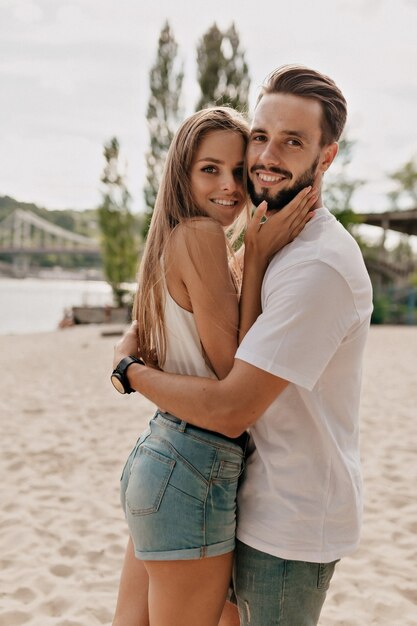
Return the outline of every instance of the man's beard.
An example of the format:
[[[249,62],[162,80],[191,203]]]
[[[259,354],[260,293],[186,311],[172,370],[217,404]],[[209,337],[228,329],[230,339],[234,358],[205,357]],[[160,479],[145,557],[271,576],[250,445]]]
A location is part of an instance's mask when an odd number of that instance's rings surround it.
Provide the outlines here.
[[[301,190],[308,186],[313,186],[317,166],[320,159],[318,155],[311,167],[298,177],[290,187],[281,190],[274,196],[269,195],[269,189],[265,188],[259,193],[256,192],[252,180],[248,177],[248,188],[249,194],[254,205],[257,206],[264,200],[268,202],[268,211],[279,211],[285,207]],[[268,172],[285,175],[290,178],[290,172],[282,170],[273,167],[268,169]],[[266,169],[254,166],[250,173],[254,175],[257,169],[261,169],[265,171]]]

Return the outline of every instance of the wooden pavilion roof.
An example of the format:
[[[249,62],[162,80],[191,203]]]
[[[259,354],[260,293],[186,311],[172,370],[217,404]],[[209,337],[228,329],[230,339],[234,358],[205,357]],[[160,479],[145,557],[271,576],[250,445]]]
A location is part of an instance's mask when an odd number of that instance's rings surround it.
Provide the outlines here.
[[[390,211],[379,213],[357,213],[357,215],[361,217],[362,223],[387,229],[403,233],[409,235],[417,235],[417,208],[413,208],[415,209]]]

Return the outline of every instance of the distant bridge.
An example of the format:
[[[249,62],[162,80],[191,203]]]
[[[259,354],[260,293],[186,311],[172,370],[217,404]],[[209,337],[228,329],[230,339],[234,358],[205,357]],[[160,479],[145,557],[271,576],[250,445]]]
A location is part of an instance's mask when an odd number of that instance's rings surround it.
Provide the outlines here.
[[[71,232],[48,221],[29,211],[17,209],[0,222],[0,255],[13,259],[11,264],[4,264],[0,269],[2,274],[11,275],[19,278],[27,276],[30,272],[30,260],[32,256],[49,254],[62,255],[73,255],[78,254],[87,255],[91,258],[100,256],[99,245],[94,239]]]
[[[24,255],[51,254],[86,254],[99,257],[100,251],[99,246],[94,239],[71,232],[44,219],[31,212],[20,209],[16,209],[0,223],[0,254],[5,254],[13,256]]]

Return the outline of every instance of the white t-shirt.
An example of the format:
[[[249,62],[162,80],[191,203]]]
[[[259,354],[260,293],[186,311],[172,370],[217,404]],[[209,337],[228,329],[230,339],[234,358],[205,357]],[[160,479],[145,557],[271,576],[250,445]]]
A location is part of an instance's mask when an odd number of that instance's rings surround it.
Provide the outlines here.
[[[372,289],[360,250],[353,238],[325,208],[321,208],[297,238],[274,257],[265,275],[262,291],[262,313],[239,347],[235,357],[291,382],[250,430],[256,447],[248,460],[246,477],[239,491],[238,539],[258,550],[286,559],[314,562],[330,562],[352,552],[358,544],[362,507],[358,417],[363,353],[372,309]]]

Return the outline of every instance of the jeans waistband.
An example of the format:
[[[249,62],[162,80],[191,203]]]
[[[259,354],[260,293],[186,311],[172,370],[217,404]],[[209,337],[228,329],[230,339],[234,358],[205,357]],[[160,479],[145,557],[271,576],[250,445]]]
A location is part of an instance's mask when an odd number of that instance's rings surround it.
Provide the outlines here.
[[[188,423],[189,422],[184,421],[169,413],[158,410],[156,415],[160,415],[166,419],[175,423],[181,426],[181,429],[184,433],[188,430],[193,430],[208,434],[217,436],[225,441],[239,446],[245,452],[247,445],[249,437],[248,433],[246,431],[236,438],[231,438],[221,433],[207,429],[202,428]]]

